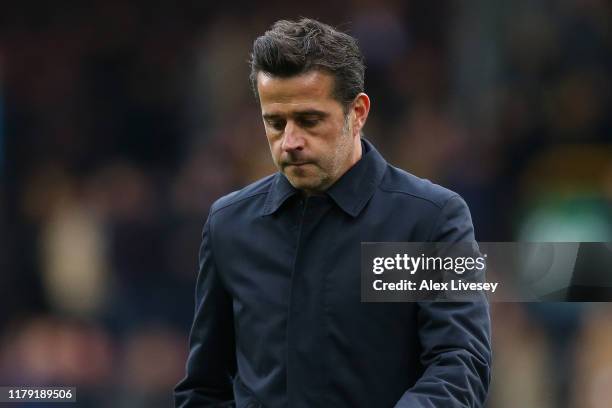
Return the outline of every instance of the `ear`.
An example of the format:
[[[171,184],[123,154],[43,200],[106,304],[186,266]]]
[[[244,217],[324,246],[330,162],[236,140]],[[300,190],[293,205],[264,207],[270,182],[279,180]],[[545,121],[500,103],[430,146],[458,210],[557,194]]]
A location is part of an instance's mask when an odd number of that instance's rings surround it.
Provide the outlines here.
[[[352,117],[353,123],[352,122],[354,132],[359,134],[364,126],[368,116],[370,108],[370,100],[367,94],[363,93],[359,93],[356,97],[352,105],[353,119]]]

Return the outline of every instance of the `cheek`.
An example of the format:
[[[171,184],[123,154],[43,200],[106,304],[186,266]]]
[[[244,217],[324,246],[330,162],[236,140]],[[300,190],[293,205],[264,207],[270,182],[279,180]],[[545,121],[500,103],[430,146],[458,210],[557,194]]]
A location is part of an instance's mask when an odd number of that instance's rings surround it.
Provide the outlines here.
[[[281,144],[279,139],[277,138],[272,137],[268,136],[267,139],[270,149],[272,155],[274,159],[278,159],[280,157],[281,153]]]
[[[276,145],[277,145],[277,138],[272,134],[268,132],[266,132],[266,138],[271,149]]]

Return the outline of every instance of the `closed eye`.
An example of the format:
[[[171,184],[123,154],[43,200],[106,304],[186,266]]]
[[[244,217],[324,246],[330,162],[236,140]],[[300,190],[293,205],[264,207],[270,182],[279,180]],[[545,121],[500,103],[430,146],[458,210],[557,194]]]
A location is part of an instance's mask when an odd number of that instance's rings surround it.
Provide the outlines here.
[[[321,121],[317,118],[299,118],[298,120],[298,124],[302,127],[309,128],[316,126]]]
[[[281,119],[267,119],[265,120],[268,125],[274,129],[279,131],[284,129],[286,124],[286,121]]]
[[[327,113],[316,110],[306,110],[308,111],[297,112],[292,115],[296,125],[302,128],[309,129],[313,128],[320,124],[328,115]],[[266,125],[269,128],[279,132],[284,130],[287,124],[287,119],[280,115],[267,113],[262,115]]]

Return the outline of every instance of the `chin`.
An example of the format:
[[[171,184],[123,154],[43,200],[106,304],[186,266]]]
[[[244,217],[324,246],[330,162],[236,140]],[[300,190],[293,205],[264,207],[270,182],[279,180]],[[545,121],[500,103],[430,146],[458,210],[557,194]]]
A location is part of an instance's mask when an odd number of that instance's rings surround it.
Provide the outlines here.
[[[292,185],[297,189],[304,190],[309,190],[314,188],[315,186],[311,183],[308,182],[304,180],[298,180],[294,178],[290,178],[289,180]]]
[[[289,182],[297,189],[302,190],[307,190],[312,191],[316,190],[320,187],[320,183],[315,182],[312,180],[307,180],[303,178],[293,177],[288,177]]]

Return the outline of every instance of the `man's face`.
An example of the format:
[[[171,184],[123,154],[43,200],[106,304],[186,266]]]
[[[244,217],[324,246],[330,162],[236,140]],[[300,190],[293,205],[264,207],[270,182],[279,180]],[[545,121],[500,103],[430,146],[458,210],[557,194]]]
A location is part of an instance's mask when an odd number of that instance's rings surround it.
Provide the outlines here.
[[[324,191],[346,172],[361,156],[361,146],[358,129],[353,125],[354,113],[351,108],[346,116],[341,105],[332,95],[334,79],[331,74],[315,70],[294,77],[284,78],[270,76],[260,72],[257,77],[257,85],[264,124],[274,163],[294,187],[303,191],[307,194],[314,194]]]

